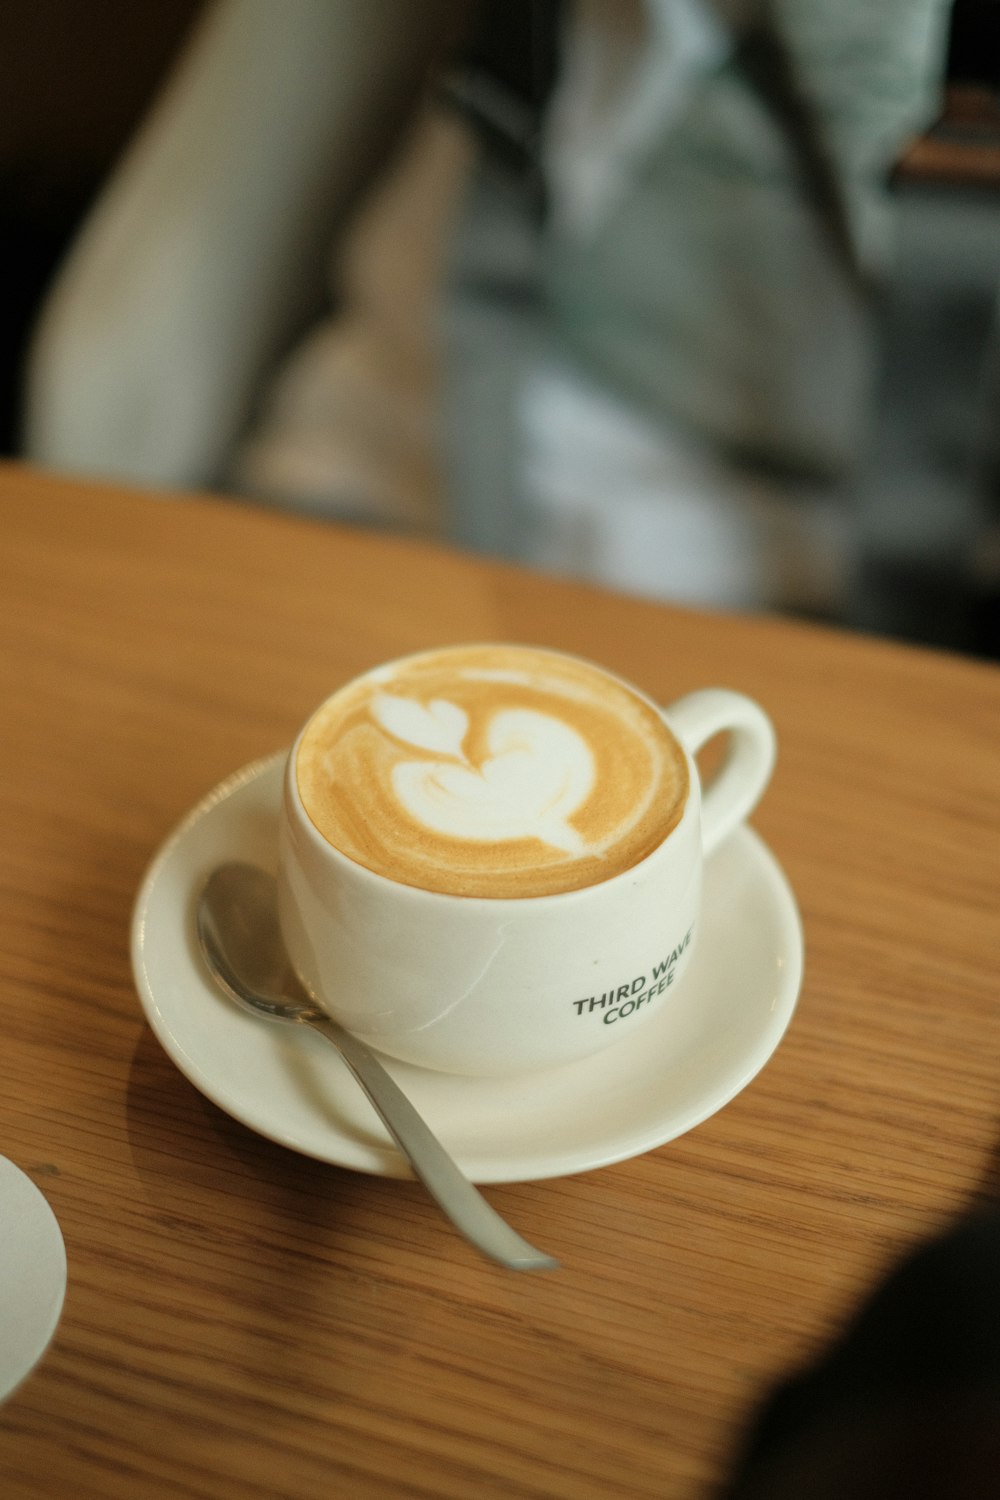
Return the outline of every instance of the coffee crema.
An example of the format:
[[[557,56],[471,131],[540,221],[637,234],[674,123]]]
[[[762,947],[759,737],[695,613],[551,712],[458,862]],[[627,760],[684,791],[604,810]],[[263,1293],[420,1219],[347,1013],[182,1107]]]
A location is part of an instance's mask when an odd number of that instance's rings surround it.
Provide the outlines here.
[[[634,866],[656,848],[680,820],[689,793],[686,755],[657,710],[622,682],[581,660],[530,646],[472,646],[434,650],[376,670],[342,689],[316,711],[300,737],[295,769],[299,795],[310,821],[331,845],[358,863],[398,883],[459,896],[514,898],[548,895],[598,884]]]

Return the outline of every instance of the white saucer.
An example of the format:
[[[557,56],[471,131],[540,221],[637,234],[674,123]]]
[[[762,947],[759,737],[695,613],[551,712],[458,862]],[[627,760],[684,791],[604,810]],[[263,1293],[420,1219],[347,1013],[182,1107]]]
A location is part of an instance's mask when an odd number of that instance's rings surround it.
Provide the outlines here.
[[[28,1176],[9,1160],[0,1156],[0,1401],[6,1398],[30,1372],[47,1349],[61,1315],[67,1281],[66,1253],[61,1230],[46,1199]]]
[[[801,983],[803,954],[801,926],[794,897],[774,857],[756,834],[744,827],[731,837],[707,864],[701,933],[684,983],[673,1002],[604,1053],[539,1074],[499,1079],[448,1076],[388,1060],[391,1072],[468,1175],[479,1183],[530,1180],[581,1172],[641,1154],[676,1137],[713,1115],[745,1087],[771,1057],[791,1020]],[[194,902],[211,869],[225,859],[245,859],[274,871],[283,754],[247,767],[222,784],[192,811],[155,857],[137,897],[132,936],[133,965],[140,998],[154,1033],[182,1073],[215,1104],[252,1129],[299,1152],[355,1170],[392,1177],[410,1176],[410,1170],[331,1045],[317,1033],[248,1016],[217,992],[201,962],[194,925]]]

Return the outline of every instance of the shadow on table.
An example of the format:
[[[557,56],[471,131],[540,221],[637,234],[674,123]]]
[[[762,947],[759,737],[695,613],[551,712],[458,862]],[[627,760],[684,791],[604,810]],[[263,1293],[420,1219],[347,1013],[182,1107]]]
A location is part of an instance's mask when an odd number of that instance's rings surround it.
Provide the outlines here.
[[[969,1211],[974,1214],[991,1211],[1000,1211],[1000,1125],[992,1149],[985,1162],[978,1182],[970,1198]],[[1000,1278],[1000,1266],[998,1266],[998,1278]]]
[[[435,1217],[418,1183],[370,1177],[301,1155],[251,1131],[217,1107],[178,1072],[149,1029],[144,1029],[131,1060],[127,1095],[128,1134],[134,1165],[165,1227],[174,1227],[214,1247],[227,1238],[240,1244],[253,1237],[258,1266],[275,1274],[261,1276],[260,1293],[271,1303],[285,1295],[279,1290],[290,1264],[308,1243],[308,1260],[321,1267],[324,1281],[364,1240],[376,1255],[378,1244],[393,1240],[411,1243],[419,1236],[414,1220]],[[302,1315],[303,1280],[297,1275],[291,1302]]]
[[[1000,1133],[998,1129],[979,1180],[957,1217],[913,1247],[875,1284],[822,1355],[806,1369],[792,1373],[764,1400],[737,1452],[731,1479],[716,1493],[715,1500],[931,1500],[979,1500],[997,1493],[1000,1455]]]

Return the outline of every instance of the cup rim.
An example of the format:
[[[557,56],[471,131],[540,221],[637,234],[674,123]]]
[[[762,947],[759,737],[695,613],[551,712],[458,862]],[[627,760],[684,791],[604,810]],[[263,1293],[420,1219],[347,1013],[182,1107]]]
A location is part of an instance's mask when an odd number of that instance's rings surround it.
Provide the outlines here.
[[[346,867],[354,877],[377,887],[410,893],[410,899],[424,900],[433,905],[460,903],[466,910],[473,907],[510,911],[526,907],[536,908],[541,904],[595,901],[600,893],[642,876],[650,865],[663,857],[665,851],[697,819],[700,833],[701,785],[697,767],[691,752],[669,722],[666,709],[636,685],[611,670],[580,655],[544,646],[521,642],[476,641],[453,646],[430,647],[395,658],[350,677],[315,706],[301,726],[288,753],[283,780],[286,819],[290,805],[294,810],[296,823],[319,853]],[[524,649],[580,663],[605,675],[639,698],[659,716],[683,752],[688,774],[688,793],[681,817],[654,848],[638,861],[604,880],[584,886],[532,896],[487,896],[432,890],[374,871],[333,844],[317,829],[302,801],[295,772],[298,751],[304,735],[318,713],[344,690],[382,671],[451,650],[471,650],[494,648]]]

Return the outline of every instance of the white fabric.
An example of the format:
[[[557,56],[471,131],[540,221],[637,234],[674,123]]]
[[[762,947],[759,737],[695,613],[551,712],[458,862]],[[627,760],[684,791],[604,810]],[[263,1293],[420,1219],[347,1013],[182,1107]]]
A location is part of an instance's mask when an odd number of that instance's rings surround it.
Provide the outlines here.
[[[849,564],[848,519],[842,508],[803,489],[798,495],[785,485],[770,487],[729,466],[679,433],[667,433],[566,366],[547,365],[534,371],[524,384],[519,414],[523,451],[524,502],[530,519],[529,558],[535,565],[566,571],[634,593],[682,602],[748,609],[779,606],[822,608],[835,602]]]
[[[585,235],[608,217],[629,176],[687,102],[694,79],[704,69],[719,65],[732,48],[731,36],[699,0],[578,0],[563,38],[559,83],[549,109],[543,136],[542,155],[553,225],[560,232]]]

